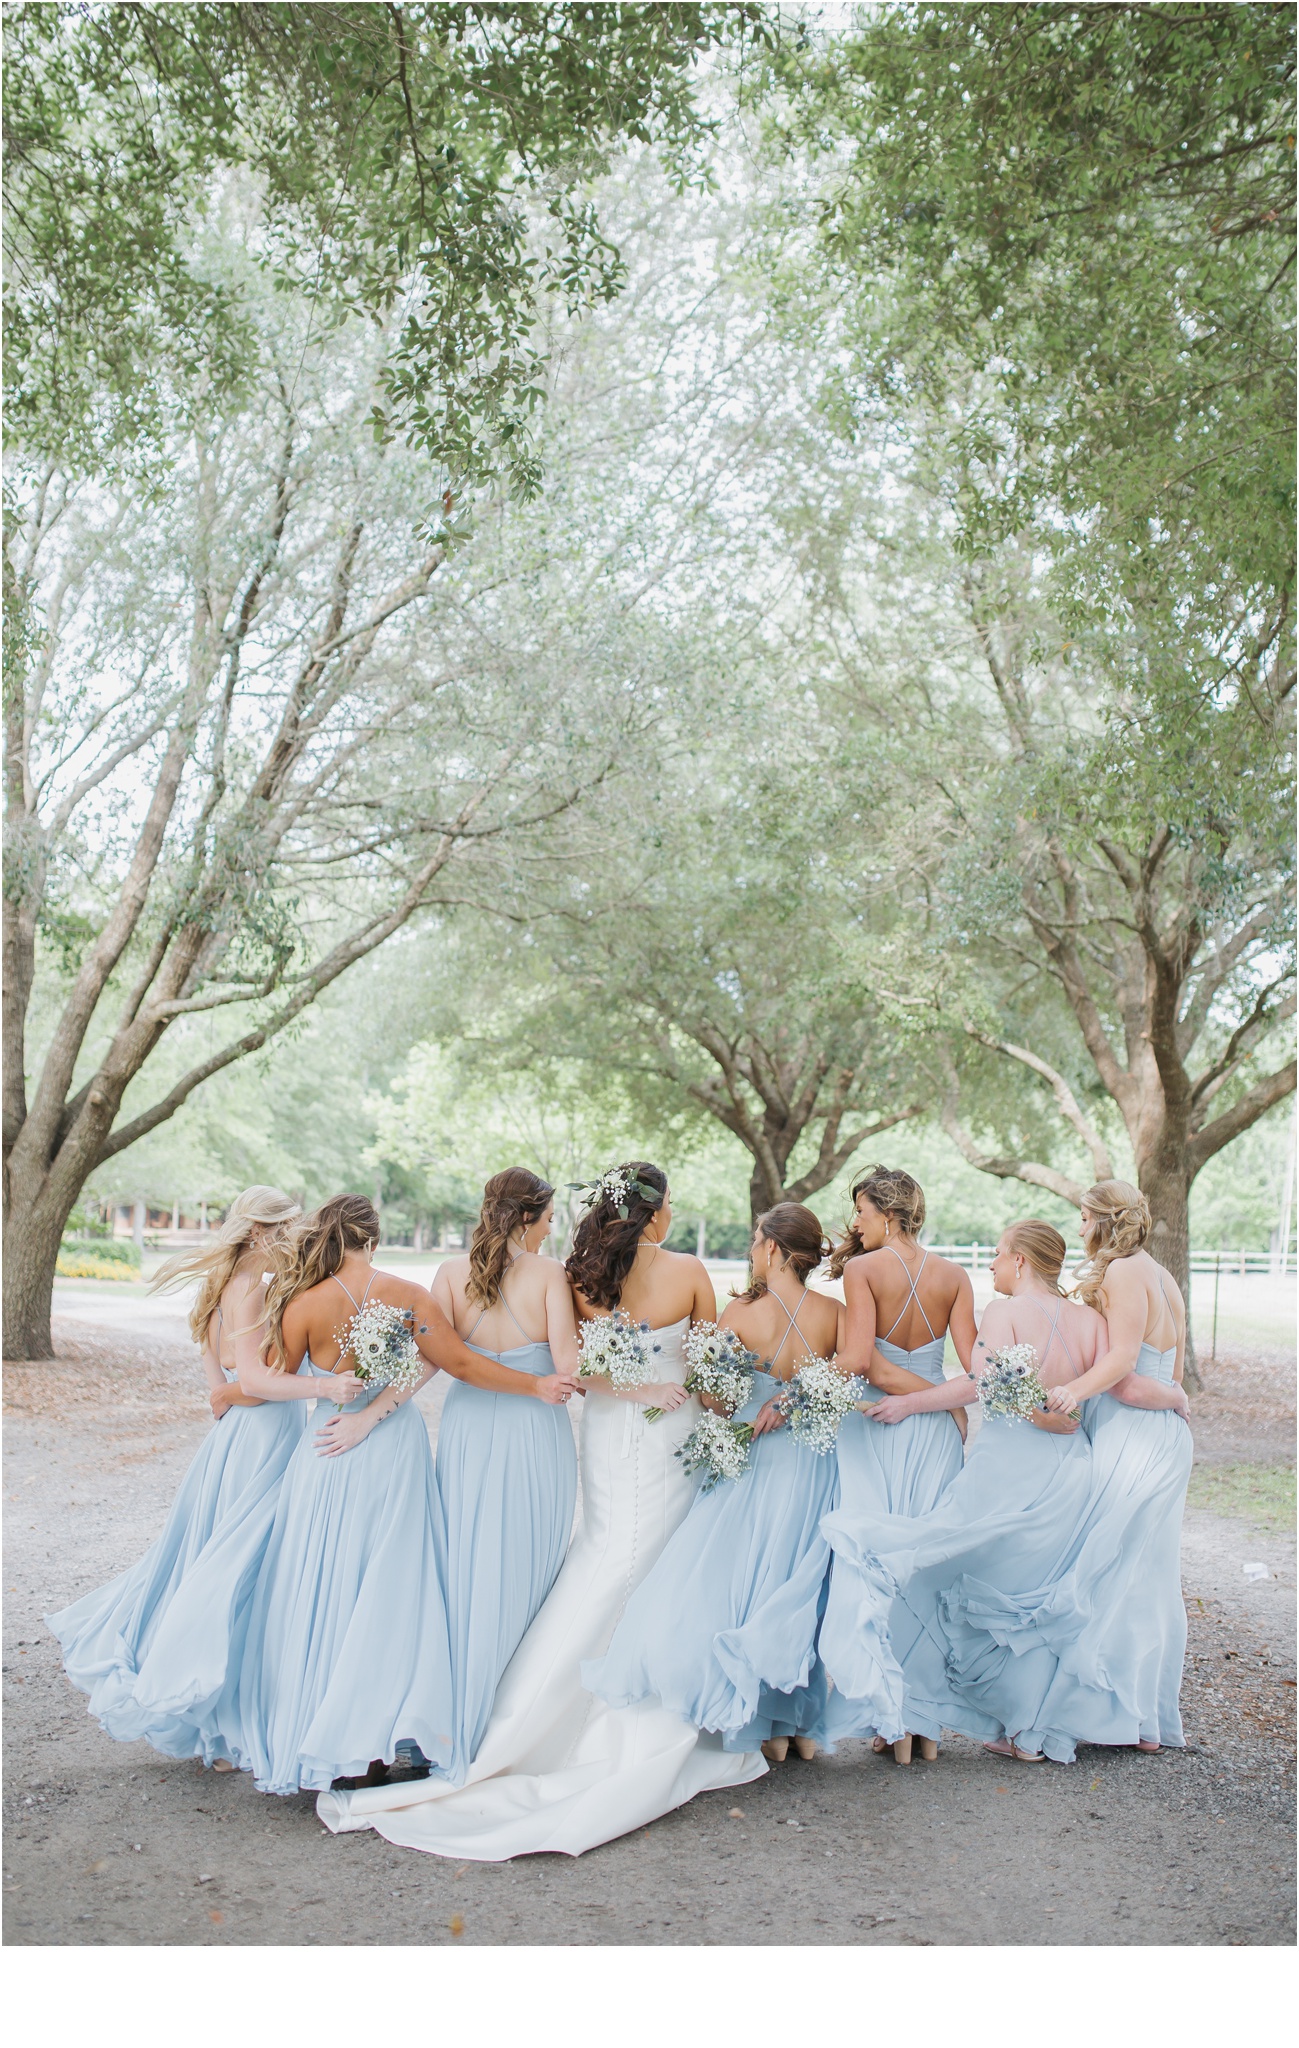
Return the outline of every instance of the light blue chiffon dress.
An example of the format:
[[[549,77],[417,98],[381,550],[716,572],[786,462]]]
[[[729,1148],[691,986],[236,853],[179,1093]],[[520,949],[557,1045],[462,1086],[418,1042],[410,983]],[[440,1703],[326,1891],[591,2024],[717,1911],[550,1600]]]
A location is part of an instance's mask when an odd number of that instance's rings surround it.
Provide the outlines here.
[[[909,1732],[937,1740],[945,1727],[985,1739],[1015,1738],[1021,1747],[1070,1760],[1073,1738],[1054,1723],[1046,1705],[1059,1665],[1035,1623],[1061,1581],[1067,1581],[1077,1561],[1091,1490],[1091,1445],[1083,1429],[1067,1436],[1040,1430],[1029,1422],[986,1417],[962,1469],[928,1514],[837,1514],[826,1524],[835,1545],[835,1569],[850,1564],[857,1601],[852,1670],[856,1696],[830,1715],[834,1733],[852,1732],[853,1722],[892,1743]],[[1057,1304],[1038,1358],[1044,1367],[1059,1338]]]
[[[831,1725],[835,1735],[877,1733],[896,1740],[866,1712],[855,1712],[853,1702],[869,1703],[877,1697],[879,1678],[874,1642],[878,1621],[878,1588],[857,1561],[874,1550],[870,1535],[882,1517],[918,1517],[931,1512],[963,1469],[963,1443],[951,1412],[920,1413],[895,1424],[881,1424],[856,1411],[844,1418],[837,1441],[838,1499],[832,1520],[824,1526],[833,1554],[819,1650],[836,1690]],[[909,1279],[910,1292],[888,1335],[875,1341],[885,1359],[937,1385],[943,1384],[944,1335],[935,1335],[916,1291],[928,1254],[923,1256],[914,1278],[895,1251]],[[910,1351],[890,1341],[914,1300],[931,1335],[928,1342]],[[881,1390],[867,1387],[867,1401],[883,1398]],[[917,1726],[910,1732],[929,1733]]]
[[[256,1579],[267,1548],[284,1474],[305,1427],[306,1403],[297,1400],[231,1408],[211,1428],[183,1478],[160,1536],[134,1567],[45,1620],[60,1642],[67,1675],[88,1697],[88,1711],[117,1741],[147,1740],[165,1756],[229,1761],[228,1733]]]
[[[1083,1425],[1091,1444],[1091,1482],[1084,1525],[1071,1568],[1030,1615],[1035,1635],[1053,1654],[1056,1665],[1040,1711],[1045,1722],[1074,1741],[1125,1746],[1145,1741],[1173,1747],[1184,1746],[1179,1700],[1187,1631],[1180,1572],[1180,1532],[1193,1452],[1191,1429],[1176,1412],[1132,1409],[1105,1392],[1086,1402]],[[1177,1348],[1162,1352],[1143,1341],[1134,1370],[1171,1385]],[[982,1626],[1005,1630],[1008,1617],[1000,1605],[981,1618]]]
[[[461,1779],[476,1755],[489,1721],[500,1677],[554,1583],[567,1551],[576,1498],[577,1460],[572,1428],[566,1408],[518,1395],[494,1393],[457,1381],[446,1395],[438,1437],[436,1472],[445,1541],[447,1607],[455,1706],[452,1778]],[[529,1340],[502,1293],[501,1300],[524,1342],[499,1354],[468,1341],[470,1348],[516,1371],[542,1377],[556,1370],[548,1342]]]
[[[411,1399],[376,1426],[362,1443],[340,1456],[320,1456],[314,1434],[331,1413],[361,1410],[385,1389],[375,1385],[341,1411],[322,1402],[290,1461],[254,1599],[237,1699],[239,1766],[252,1772],[258,1790],[278,1794],[328,1790],[336,1778],[364,1776],[372,1760],[394,1763],[399,1745],[418,1747],[433,1768],[446,1770],[451,1761],[454,1715],[444,1587],[441,1515],[424,1418]]]
[[[627,1606],[604,1658],[582,1665],[583,1685],[617,1708],[653,1700],[697,1728],[718,1735],[725,1751],[752,1752],[771,1737],[802,1735],[824,1742],[827,1680],[815,1646],[831,1553],[820,1526],[836,1497],[835,1459],[812,1452],[784,1426],[753,1440],[749,1469],[741,1478],[697,1494],[688,1514]],[[765,1371],[754,1372],[754,1394],[735,1419],[750,1422],[787,1383]],[[794,1317],[771,1363],[776,1363],[796,1323]]]

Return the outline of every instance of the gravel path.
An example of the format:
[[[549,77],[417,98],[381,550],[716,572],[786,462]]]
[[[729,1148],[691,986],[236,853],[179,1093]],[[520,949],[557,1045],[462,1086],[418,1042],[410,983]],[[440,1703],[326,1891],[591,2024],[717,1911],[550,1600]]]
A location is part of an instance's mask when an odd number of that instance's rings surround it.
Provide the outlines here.
[[[172,1338],[59,1322],[56,1366],[6,1366],[5,1939],[10,1945],[322,1945],[326,1944],[835,1945],[1289,1945],[1293,1939],[1294,1546],[1290,1533],[1190,1509],[1183,1563],[1192,1638],[1184,1699],[1189,1749],[1151,1757],[1085,1748],[1075,1769],[1009,1767],[960,1738],[946,1744],[938,1765],[900,1770],[857,1744],[808,1766],[793,1760],[740,1793],[707,1795],[648,1829],[579,1858],[535,1857],[500,1866],[459,1865],[398,1850],[374,1835],[328,1836],[308,1799],[261,1799],[242,1776],[220,1776],[103,1738],[66,1682],[40,1616],[134,1560],[152,1538],[208,1420],[192,1352]],[[1199,1405],[1196,1454],[1210,1461],[1278,1463],[1293,1457],[1293,1363],[1271,1353],[1219,1360]],[[1266,1562],[1270,1578],[1246,1582],[1242,1562]],[[439,1397],[421,1399],[435,1429]]]

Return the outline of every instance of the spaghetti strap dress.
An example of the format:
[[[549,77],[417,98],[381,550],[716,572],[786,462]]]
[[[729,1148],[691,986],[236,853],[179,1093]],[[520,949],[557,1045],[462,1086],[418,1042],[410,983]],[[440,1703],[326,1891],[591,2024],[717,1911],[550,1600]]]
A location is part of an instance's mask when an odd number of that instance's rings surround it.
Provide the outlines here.
[[[364,1776],[372,1760],[395,1761],[398,1747],[418,1747],[433,1768],[445,1771],[452,1761],[454,1713],[444,1585],[442,1524],[425,1421],[414,1401],[409,1399],[354,1448],[337,1456],[320,1456],[313,1429],[306,1430],[290,1460],[254,1599],[237,1698],[238,1752],[233,1761],[251,1772],[258,1790],[281,1795],[328,1790],[336,1778]],[[385,1389],[370,1385],[343,1413],[361,1410]]]
[[[855,1411],[843,1419],[836,1445],[838,1500],[822,1527],[833,1553],[819,1650],[837,1692],[832,1723],[837,1734],[888,1733],[857,1714],[851,1702],[871,1700],[880,1681],[874,1645],[878,1619],[877,1588],[870,1582],[858,1560],[872,1548],[866,1532],[874,1530],[881,1517],[912,1518],[931,1513],[963,1468],[963,1447],[959,1428],[950,1412],[921,1413],[894,1424],[878,1423]],[[946,1336],[935,1334],[916,1290],[928,1256],[925,1252],[914,1277],[897,1251],[893,1252],[909,1278],[909,1293],[888,1334],[876,1342],[885,1359],[941,1386]],[[890,1341],[914,1300],[930,1334],[928,1342],[910,1351]],[[867,1387],[866,1401],[883,1398],[879,1390]]]
[[[837,1481],[834,1457],[818,1455],[783,1426],[752,1441],[748,1470],[737,1480],[697,1492],[688,1514],[629,1603],[603,1658],[583,1666],[583,1683],[616,1708],[653,1701],[702,1730],[718,1735],[727,1751],[751,1753],[771,1737],[802,1735],[825,1741],[826,1674],[815,1647],[831,1558],[821,1521],[835,1504]],[[787,1383],[765,1369],[754,1373],[754,1393],[736,1419],[749,1422]],[[775,1367],[797,1325],[796,1316],[781,1302],[787,1329],[769,1365]]]
[[[568,1409],[519,1395],[493,1393],[456,1380],[446,1395],[438,1436],[436,1474],[445,1550],[447,1609],[454,1696],[452,1779],[460,1780],[476,1756],[490,1718],[499,1680],[557,1577],[568,1546],[576,1498],[577,1456]],[[488,1352],[468,1337],[470,1348],[516,1371],[543,1377],[556,1371],[548,1342],[528,1339],[503,1292],[500,1298],[523,1342],[500,1353]]]
[[[45,1619],[61,1645],[67,1677],[88,1696],[88,1711],[112,1738],[126,1742],[143,1739],[167,1757],[230,1761],[229,1724],[256,1580],[266,1552],[284,1476],[306,1424],[305,1401],[231,1407],[212,1425],[182,1480],[160,1535],[143,1557],[121,1575]]]
[[[1024,1618],[1054,1659],[1052,1679],[1043,1699],[1042,1714],[1071,1754],[1074,1741],[1126,1747],[1140,1741],[1184,1747],[1179,1697],[1188,1629],[1180,1574],[1180,1533],[1193,1455],[1192,1430],[1175,1411],[1133,1409],[1104,1392],[1085,1403],[1083,1426],[1091,1446],[1090,1487],[1084,1524],[1072,1568]],[[1163,1351],[1143,1341],[1134,1370],[1169,1385],[1174,1377],[1176,1346]],[[981,1626],[1007,1633],[1022,1618],[1000,1605],[976,1616]]]
[[[856,1712],[861,1732],[877,1733],[890,1743],[909,1733],[937,1740],[945,1727],[987,1740],[1013,1736],[1021,1746],[1067,1760],[1073,1749],[1068,1733],[1043,1722],[1057,1662],[1030,1624],[1032,1615],[1074,1567],[1091,1485],[1091,1446],[1082,1429],[1069,1436],[1040,1430],[1028,1421],[985,1417],[964,1466],[935,1506],[925,1515],[859,1514],[840,1534],[841,1556],[851,1563],[859,1593],[854,1675],[858,1690],[835,1732],[849,1732]],[[1057,1303],[1039,1357],[1044,1367],[1059,1338]]]

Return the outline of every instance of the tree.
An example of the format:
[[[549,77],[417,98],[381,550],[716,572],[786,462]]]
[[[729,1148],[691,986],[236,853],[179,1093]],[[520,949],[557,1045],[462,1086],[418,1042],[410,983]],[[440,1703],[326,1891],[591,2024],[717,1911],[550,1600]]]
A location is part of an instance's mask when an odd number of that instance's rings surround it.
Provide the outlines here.
[[[1093,1175],[1112,1166],[1117,1119],[1156,1219],[1155,1251],[1186,1281],[1188,1189],[1204,1163],[1295,1087],[1278,1036],[1293,1007],[1288,813],[1293,657],[1292,310],[1285,279],[1293,261],[1293,17],[1278,6],[971,6],[886,9],[840,43],[780,61],[792,94],[788,132],[817,137],[827,151],[811,229],[818,258],[783,284],[791,317],[830,328],[848,363],[830,398],[857,445],[889,442],[922,502],[946,630],[905,672],[897,711],[914,749],[921,934],[895,996],[957,1027],[959,1044],[940,1038],[943,1117],[969,1159],[1077,1199],[1084,1181],[1017,1143],[988,1143],[978,1128],[1016,1122],[989,1083],[989,1058],[1037,1081]],[[823,606],[826,699],[863,704],[851,626],[863,600],[842,576]]]
[[[583,188],[615,144],[663,139],[685,167],[702,130],[693,95],[694,61],[720,38],[760,28],[755,6],[535,4],[224,5],[17,5],[6,12],[6,396],[10,435],[62,462],[92,466],[109,448],[145,459],[170,427],[167,384],[237,387],[244,375],[246,331],[242,297],[195,262],[194,228],[232,175],[251,178],[259,203],[247,244],[269,277],[313,304],[321,328],[358,314],[388,323],[392,339],[372,402],[375,428],[420,445],[450,488],[503,467],[520,489],[537,486],[526,430],[545,383],[535,331],[553,292],[573,306],[615,293],[622,269]]]
[[[6,1337],[24,1356],[48,1355],[49,1288],[61,1227],[87,1175],[173,1114],[197,1086],[289,1028],[320,993],[429,905],[493,883],[496,841],[506,834],[522,848],[546,833],[607,770],[644,714],[616,677],[533,655],[524,689],[512,651],[465,645],[459,619],[432,617],[428,594],[440,575],[458,581],[449,538],[421,537],[424,463],[363,435],[380,345],[363,335],[313,344],[287,302],[269,297],[261,388],[240,413],[219,405],[171,455],[170,473],[149,504],[130,486],[81,485],[49,466],[26,473],[8,561],[22,616],[40,620],[35,646],[7,705],[6,763],[11,869],[6,903],[5,1024]],[[158,1052],[167,1039],[186,1049],[178,1073]],[[38,950],[62,968],[37,986]]]

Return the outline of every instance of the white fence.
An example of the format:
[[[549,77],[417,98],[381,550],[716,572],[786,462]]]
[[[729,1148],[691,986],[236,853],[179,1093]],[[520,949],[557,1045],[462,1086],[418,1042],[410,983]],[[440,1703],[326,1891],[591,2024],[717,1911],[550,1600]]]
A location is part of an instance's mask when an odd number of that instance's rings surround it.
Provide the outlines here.
[[[1252,1275],[1284,1276],[1296,1272],[1296,1253],[1292,1250],[1288,1257],[1279,1251],[1268,1252],[1217,1249],[1213,1250],[1193,1250],[1190,1259],[1191,1273],[1235,1275],[1241,1277]],[[973,1273],[986,1270],[996,1244],[970,1243],[926,1246],[937,1255],[950,1259]]]

